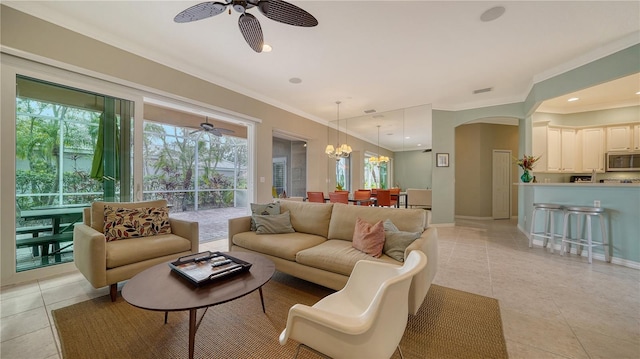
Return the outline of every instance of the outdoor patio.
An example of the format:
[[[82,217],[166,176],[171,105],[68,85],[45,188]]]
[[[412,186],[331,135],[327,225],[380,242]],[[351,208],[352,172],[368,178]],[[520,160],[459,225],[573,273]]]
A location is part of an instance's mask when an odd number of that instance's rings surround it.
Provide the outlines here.
[[[199,222],[199,231],[200,243],[203,243],[227,239],[228,219],[248,215],[250,210],[246,207],[229,207],[198,211],[171,213],[169,217]],[[17,251],[17,270],[20,271],[42,267],[42,257],[33,255],[32,248],[19,248]],[[63,251],[60,255],[60,263],[70,262],[73,261],[73,245]],[[51,265],[55,264],[53,255],[49,261]]]

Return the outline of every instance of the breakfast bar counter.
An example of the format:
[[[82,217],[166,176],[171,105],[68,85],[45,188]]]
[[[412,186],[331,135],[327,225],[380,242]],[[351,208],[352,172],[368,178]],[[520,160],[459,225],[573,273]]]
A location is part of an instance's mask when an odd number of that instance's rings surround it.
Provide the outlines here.
[[[531,216],[533,211],[533,203],[551,203],[569,206],[599,206],[606,209],[609,224],[607,232],[612,244],[612,262],[635,268],[640,268],[640,183],[602,183],[581,182],[577,183],[517,183],[519,190],[518,226],[520,230],[528,234],[530,229]],[[562,218],[556,218],[556,233],[562,234]],[[597,259],[603,259],[604,255],[601,248],[593,248]],[[598,227],[594,227],[594,237],[599,231]],[[570,225],[575,227],[574,222]]]

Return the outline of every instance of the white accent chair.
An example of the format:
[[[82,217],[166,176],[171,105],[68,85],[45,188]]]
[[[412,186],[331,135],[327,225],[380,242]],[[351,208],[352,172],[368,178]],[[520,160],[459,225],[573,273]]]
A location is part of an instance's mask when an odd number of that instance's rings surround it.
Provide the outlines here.
[[[402,357],[399,344],[406,328],[408,317],[408,295],[412,277],[427,265],[427,256],[420,251],[415,250],[410,252],[403,266],[364,260],[357,262],[345,287],[341,290],[322,299],[312,306],[297,304],[290,308],[286,326],[279,338],[281,345],[285,345],[289,338],[300,342],[296,355],[302,346],[335,359],[374,358],[391,358],[397,347]]]

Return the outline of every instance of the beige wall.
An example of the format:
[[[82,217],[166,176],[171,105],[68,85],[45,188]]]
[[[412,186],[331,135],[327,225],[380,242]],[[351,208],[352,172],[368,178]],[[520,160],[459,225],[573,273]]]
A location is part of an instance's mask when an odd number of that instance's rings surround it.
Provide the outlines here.
[[[487,218],[492,218],[492,162],[493,150],[511,150],[514,157],[518,157],[518,126],[512,126],[488,124],[484,123],[457,126],[455,130],[455,147],[456,159],[455,176],[456,180],[455,187],[455,216],[461,216]],[[513,185],[511,197],[512,205],[512,216],[517,214],[517,187]],[[517,182],[518,168],[514,163],[512,170],[512,182]]]

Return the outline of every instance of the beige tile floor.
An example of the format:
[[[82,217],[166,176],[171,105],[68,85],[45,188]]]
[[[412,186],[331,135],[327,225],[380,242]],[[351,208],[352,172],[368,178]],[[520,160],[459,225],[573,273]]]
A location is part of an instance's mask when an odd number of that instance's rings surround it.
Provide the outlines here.
[[[589,266],[585,258],[565,257],[550,253],[540,247],[528,248],[526,237],[516,229],[515,221],[480,221],[458,220],[455,227],[439,227],[439,270],[434,282],[441,285],[496,298],[500,301],[503,324],[510,358],[640,358],[640,271],[598,261]],[[95,290],[77,273],[2,288],[0,299],[0,359],[17,359],[60,358],[57,336],[50,314],[51,310],[109,293],[106,288]],[[201,244],[203,250],[226,250],[226,240]]]

